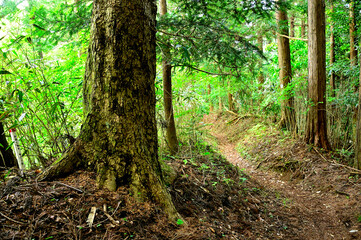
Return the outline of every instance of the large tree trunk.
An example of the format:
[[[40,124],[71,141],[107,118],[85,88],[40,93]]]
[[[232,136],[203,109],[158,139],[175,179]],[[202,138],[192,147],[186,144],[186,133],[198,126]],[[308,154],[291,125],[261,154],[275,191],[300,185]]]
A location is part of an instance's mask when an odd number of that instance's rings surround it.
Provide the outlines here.
[[[361,106],[361,88],[360,86],[359,88],[359,99],[357,115],[356,134],[355,156],[354,163],[354,167],[358,169],[361,169]],[[360,68],[359,83],[361,87],[361,56],[360,57]]]
[[[357,58],[357,52],[355,44],[355,40],[356,28],[355,24],[354,1],[350,1],[350,5],[349,6],[350,10],[349,11],[350,19],[349,23],[350,31],[350,58],[351,66],[356,66]]]
[[[325,96],[326,90],[326,59],[325,42],[326,44],[325,35],[325,0],[308,0],[308,22],[309,26],[308,41],[309,52],[308,53],[308,65],[309,69],[308,86],[308,90],[309,110],[307,116],[307,122],[305,138],[306,142],[325,149],[330,149],[330,147],[327,136],[326,105],[326,100]]]
[[[151,0],[94,0],[93,4],[92,27],[92,36],[88,53],[83,91],[85,119],[79,136],[74,144],[65,155],[42,174],[41,178],[54,178],[72,172],[78,168],[84,167],[97,172],[97,181],[99,186],[114,190],[119,186],[124,185],[129,186],[135,197],[141,200],[156,202],[162,206],[171,219],[179,217],[164,184],[158,157],[157,131],[155,113],[155,87],[154,82],[156,70],[155,45],[156,17],[156,3]]]
[[[0,122],[0,154],[1,152],[0,161],[0,167],[5,167],[7,168],[17,166],[17,163],[16,158],[11,148],[10,148],[5,135],[3,124],[4,123]]]
[[[280,70],[279,73],[280,85],[283,97],[282,96],[281,109],[281,119],[280,126],[289,130],[295,133],[297,131],[296,126],[296,120],[294,108],[294,98],[291,91],[286,89],[292,79],[292,75],[291,62],[289,40],[287,37],[283,37],[289,35],[288,22],[287,14],[285,10],[281,9],[278,12],[278,22],[279,34],[277,39],[278,45],[278,50],[279,66]]]
[[[170,63],[171,59],[170,49],[166,47],[163,51],[162,61],[163,77],[164,109],[165,113],[166,127],[166,136],[167,144],[170,150],[171,154],[174,154],[178,152],[178,141],[176,131],[174,116],[172,100],[172,77],[171,79],[172,71],[172,67]],[[160,15],[162,16],[167,13],[167,5],[166,0],[160,0]]]

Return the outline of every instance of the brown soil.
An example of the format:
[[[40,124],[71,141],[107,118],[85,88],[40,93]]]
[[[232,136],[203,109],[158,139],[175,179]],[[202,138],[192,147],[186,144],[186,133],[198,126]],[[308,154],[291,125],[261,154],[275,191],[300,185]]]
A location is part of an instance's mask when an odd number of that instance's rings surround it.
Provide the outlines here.
[[[244,138],[245,132],[258,122],[257,118],[249,117],[242,118],[238,116],[221,116],[211,115],[205,121],[212,123],[211,131],[218,143],[220,150],[228,161],[239,167],[263,188],[272,191],[278,199],[282,199],[284,204],[281,208],[272,206],[273,215],[284,219],[285,224],[295,235],[288,235],[279,239],[361,239],[361,197],[360,193],[361,182],[358,178],[361,172],[339,163],[334,160],[331,153],[324,153],[319,149],[312,148],[303,144],[301,140],[288,139],[284,144],[280,143],[283,136],[280,132],[273,133],[260,139],[254,139]],[[236,150],[238,143],[247,147],[248,160],[243,159]]]
[[[247,132],[258,120],[250,117],[235,120],[227,116],[210,116],[204,120],[212,124],[211,131],[214,136],[210,141],[216,140],[227,160],[206,143],[192,139],[185,143],[177,157],[163,157],[168,187],[176,207],[187,223],[177,222],[168,222],[161,209],[153,204],[136,202],[125,187],[113,192],[97,189],[94,173],[79,171],[65,178],[50,182],[36,182],[36,172],[30,171],[24,179],[7,170],[0,172],[0,239],[152,239],[248,239],[252,240],[277,239],[360,239],[361,224],[360,183],[357,172],[338,163],[331,159],[331,155],[308,147],[299,141],[287,138],[279,131],[260,137],[256,135],[248,137]],[[97,209],[91,227],[87,221],[92,206]],[[239,143],[248,150],[240,155],[235,149]]]
[[[149,203],[139,203],[135,201],[126,188],[121,188],[114,192],[97,189],[95,181],[95,174],[83,171],[79,171],[66,178],[51,182],[36,182],[35,172],[29,172],[25,180],[15,175],[7,176],[8,171],[2,171],[2,179],[5,179],[0,186],[0,239],[132,239],[277,239],[285,232],[283,220],[271,217],[266,206],[270,201],[264,197],[259,185],[245,180],[249,178],[233,166],[217,153],[213,152],[207,144],[196,142],[185,146],[179,158],[168,158],[165,163],[174,169],[175,175],[166,177],[172,180],[169,189],[176,207],[179,212],[188,224],[168,222],[160,208]],[[92,206],[97,209],[92,227],[86,222]]]

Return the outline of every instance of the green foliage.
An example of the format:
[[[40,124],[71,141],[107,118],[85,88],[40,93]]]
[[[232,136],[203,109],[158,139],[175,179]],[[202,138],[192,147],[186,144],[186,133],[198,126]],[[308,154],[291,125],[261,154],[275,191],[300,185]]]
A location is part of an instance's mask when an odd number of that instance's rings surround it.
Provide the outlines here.
[[[205,67],[205,70],[220,72],[221,75],[231,75],[240,76],[237,70],[251,62],[251,59],[262,55],[257,47],[250,42],[246,36],[250,34],[247,28],[240,27],[240,24],[245,24],[250,13],[261,15],[268,15],[270,12],[264,9],[270,10],[275,8],[274,1],[257,1],[256,4],[246,1],[242,2],[238,1],[219,1],[215,0],[206,2],[202,1],[175,1],[178,5],[166,15],[161,17],[158,21],[158,45],[163,53],[167,49],[171,50],[171,59],[168,60],[176,67],[186,68],[190,71],[196,69],[200,66]],[[227,13],[227,20],[223,17]]]
[[[46,165],[52,157],[56,157],[64,151],[69,143],[68,136],[76,136],[78,131],[81,120],[82,105],[80,100],[82,80],[84,72],[85,50],[87,32],[80,29],[74,42],[63,42],[59,45],[59,41],[70,39],[61,39],[50,31],[41,27],[47,21],[47,17],[56,15],[58,10],[64,6],[48,1],[36,6],[29,6],[24,11],[17,10],[7,17],[12,20],[21,18],[21,21],[10,24],[7,19],[1,19],[1,25],[6,26],[7,34],[2,38],[0,58],[2,70],[0,75],[1,81],[0,88],[2,92],[0,99],[0,108],[1,118],[6,120],[6,125],[11,128],[17,127],[27,166]],[[58,33],[63,36],[64,32]],[[17,34],[21,30],[21,35]],[[79,6],[78,10],[83,9]],[[42,25],[41,21],[45,21]]]
[[[290,16],[295,16],[296,25],[300,27],[301,18],[305,19],[307,10],[307,0],[281,1],[282,5],[277,6],[274,1],[257,1],[213,0],[207,1],[175,0],[168,2],[169,10],[167,15],[158,18],[157,49],[159,64],[163,53],[166,49],[170,50],[169,62],[173,65],[173,107],[180,145],[198,149],[205,158],[210,152],[201,144],[203,135],[207,134],[202,118],[212,108],[220,112],[229,109],[228,94],[233,94],[234,111],[240,114],[257,114],[276,122],[280,120],[281,103],[285,98],[294,97],[298,128],[301,136],[304,132],[307,112],[307,101],[308,47],[306,41],[290,39],[292,71],[293,77],[291,84],[281,91],[279,84],[279,72],[277,46],[275,39],[277,23],[273,14],[278,7],[286,8]],[[76,137],[79,131],[82,120],[82,106],[81,93],[89,34],[92,1],[76,1],[36,0],[30,1],[2,0],[0,11],[0,90],[0,120],[4,121],[6,128],[17,127],[22,149],[28,166],[47,165],[51,159],[60,155],[70,143],[71,136]],[[354,123],[352,119],[357,105],[359,66],[350,66],[349,53],[349,5],[344,1],[334,1],[335,9],[333,13],[327,8],[327,38],[330,34],[330,25],[334,24],[336,62],[332,65],[327,61],[328,78],[331,72],[336,73],[336,87],[335,96],[331,95],[329,86],[327,94],[328,113],[330,117],[329,128],[332,144],[349,157],[353,157],[354,131]],[[161,154],[165,146],[164,140],[163,93],[161,72],[158,71],[156,82],[157,112]],[[361,3],[356,2],[355,9],[356,23],[360,22]],[[263,49],[258,49],[257,38],[260,34],[263,38]],[[265,81],[260,83],[257,79],[262,71]],[[191,157],[184,160],[186,164],[192,163]],[[356,38],[361,35],[357,31]],[[327,55],[330,46],[328,42]]]

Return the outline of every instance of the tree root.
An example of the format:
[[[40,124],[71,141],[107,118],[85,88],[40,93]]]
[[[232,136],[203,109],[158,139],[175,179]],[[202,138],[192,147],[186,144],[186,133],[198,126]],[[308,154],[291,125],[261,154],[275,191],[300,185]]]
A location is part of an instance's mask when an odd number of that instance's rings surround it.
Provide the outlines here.
[[[74,143],[60,158],[53,163],[41,173],[38,177],[38,181],[42,181],[48,179],[53,179],[66,176],[74,172],[79,169],[83,163],[81,156],[81,152],[80,150],[82,145],[80,141],[78,140],[74,142]]]

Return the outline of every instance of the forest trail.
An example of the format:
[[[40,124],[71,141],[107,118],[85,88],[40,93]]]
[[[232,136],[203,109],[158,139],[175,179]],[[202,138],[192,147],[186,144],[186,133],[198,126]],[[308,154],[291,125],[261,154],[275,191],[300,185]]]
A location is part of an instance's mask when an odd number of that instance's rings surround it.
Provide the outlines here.
[[[350,212],[356,214],[361,214],[355,209],[359,209],[359,196],[355,197],[351,197],[342,192],[336,193],[333,191],[324,191],[316,190],[302,182],[295,183],[282,179],[282,174],[269,170],[262,170],[258,168],[259,164],[248,160],[244,160],[236,150],[236,142],[230,141],[225,131],[220,131],[216,128],[211,128],[211,135],[216,138],[219,149],[229,162],[239,167],[251,179],[259,184],[261,188],[274,193],[268,195],[267,198],[275,198],[275,201],[280,201],[284,204],[278,204],[278,206],[267,206],[275,217],[281,218],[285,225],[284,228],[289,228],[293,233],[297,233],[296,236],[280,236],[280,239],[322,239],[326,240],[331,239],[361,239],[360,230],[360,224],[355,225],[355,221],[349,220],[354,216],[350,216]]]

